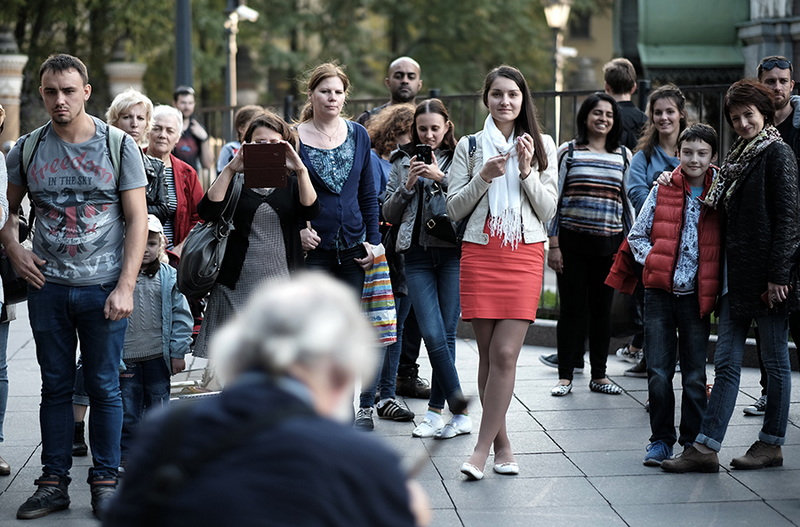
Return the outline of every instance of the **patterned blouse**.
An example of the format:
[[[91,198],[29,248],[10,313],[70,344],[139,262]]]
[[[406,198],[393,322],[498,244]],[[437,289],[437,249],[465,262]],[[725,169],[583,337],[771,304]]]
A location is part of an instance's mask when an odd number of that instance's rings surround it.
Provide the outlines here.
[[[332,192],[339,193],[343,187],[352,170],[355,153],[355,144],[353,128],[348,125],[348,132],[345,141],[340,145],[332,149],[325,149],[317,148],[305,145],[313,166],[317,173],[326,185]]]

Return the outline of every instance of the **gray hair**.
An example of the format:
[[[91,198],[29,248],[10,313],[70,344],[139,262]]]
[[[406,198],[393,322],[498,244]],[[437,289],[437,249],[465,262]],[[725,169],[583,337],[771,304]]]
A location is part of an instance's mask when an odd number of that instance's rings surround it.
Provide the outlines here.
[[[360,300],[350,287],[324,274],[315,272],[303,272],[288,281],[272,281],[266,283],[253,293],[244,309],[230,322],[218,331],[211,342],[212,359],[222,380],[229,380],[245,370],[255,367],[280,375],[286,373],[292,365],[297,365],[312,369],[325,364],[332,364],[343,373],[354,377],[361,374],[374,375],[377,362],[376,339],[374,331],[360,308]]]
[[[174,118],[176,120],[178,133],[183,130],[183,116],[181,112],[176,108],[172,106],[168,105],[158,105],[153,109],[152,118],[154,122],[158,117],[165,116]]]

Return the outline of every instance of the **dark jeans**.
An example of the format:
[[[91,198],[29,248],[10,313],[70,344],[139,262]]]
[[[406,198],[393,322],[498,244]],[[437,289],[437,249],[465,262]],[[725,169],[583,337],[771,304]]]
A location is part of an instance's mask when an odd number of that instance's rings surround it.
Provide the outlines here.
[[[761,338],[757,326],[754,329],[754,334],[756,342],[757,354],[760,372],[760,386],[762,387],[761,394],[766,396],[767,392],[767,383],[768,375],[761,354]],[[800,361],[800,311],[796,311],[789,314],[789,331],[793,341],[796,346],[796,351],[798,358],[799,363]]]
[[[72,406],[75,381],[76,348],[80,340],[86,390],[89,397],[92,409],[89,421],[89,433],[94,465],[89,471],[91,477],[116,478],[120,459],[120,443],[122,423],[122,404],[119,383],[119,368],[128,320],[111,321],[104,317],[104,304],[117,283],[76,287],[47,282],[40,290],[29,288],[28,299],[30,322],[36,344],[36,351],[42,379],[42,400],[40,410],[43,473],[67,477],[72,464],[72,442],[74,434],[74,416]]]
[[[348,249],[339,251],[333,250],[316,249],[308,252],[305,261],[306,268],[312,270],[320,270],[326,272],[348,284],[357,291],[360,297],[364,285],[365,271],[355,262],[354,258],[362,258],[366,255],[364,245],[360,244],[358,246]]]
[[[125,362],[126,370],[120,374],[120,383],[123,405],[123,422],[121,440],[121,459],[126,459],[145,412],[156,407],[168,405],[170,396],[170,373],[162,356],[149,360],[137,362]]]
[[[646,289],[644,295],[645,337],[645,353],[648,369],[648,391],[650,407],[651,442],[659,440],[671,446],[677,441],[682,445],[693,442],[698,434],[707,403],[705,367],[710,329],[710,317],[699,318],[698,294],[677,295],[658,289]],[[678,355],[681,363],[682,394],[680,426],[680,437],[676,438],[676,432],[674,424],[675,402],[673,380]]]
[[[403,326],[402,343],[398,369],[398,374],[406,377],[417,374],[419,366],[417,363],[422,339],[414,310],[412,306],[406,318]]]
[[[396,395],[396,380],[400,355],[403,344],[404,324],[411,306],[411,301],[409,297],[395,297],[395,304],[397,323],[396,327],[397,335],[397,341],[383,348],[382,359],[378,365],[377,375],[369,386],[363,385],[359,404],[361,408],[368,408],[373,406],[376,392],[378,392],[380,399],[394,399]]]
[[[586,254],[577,247],[571,247],[562,240],[560,244],[563,261],[563,272],[557,275],[560,300],[560,312],[557,327],[557,344],[559,367],[559,378],[573,380],[573,368],[582,365],[585,341],[588,333],[592,380],[605,378],[608,353],[611,334],[610,309],[614,290],[604,283],[612,264],[613,254],[603,255]]]

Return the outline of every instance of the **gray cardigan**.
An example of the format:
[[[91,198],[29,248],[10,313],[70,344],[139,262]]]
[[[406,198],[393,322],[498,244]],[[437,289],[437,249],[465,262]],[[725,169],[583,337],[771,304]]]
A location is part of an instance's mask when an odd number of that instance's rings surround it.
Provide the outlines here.
[[[475,152],[473,172],[469,173],[468,137],[462,137],[457,146],[449,173],[449,188],[447,196],[447,213],[455,222],[469,215],[463,241],[484,245],[488,244],[489,236],[483,232],[489,209],[488,191],[490,184],[478,175],[483,167],[482,130],[476,134],[477,147]],[[546,241],[547,235],[545,225],[556,213],[558,195],[556,149],[554,142],[550,136],[542,135],[548,161],[548,167],[540,172],[536,166],[527,179],[521,180],[523,195],[521,207],[524,243],[534,243]]]

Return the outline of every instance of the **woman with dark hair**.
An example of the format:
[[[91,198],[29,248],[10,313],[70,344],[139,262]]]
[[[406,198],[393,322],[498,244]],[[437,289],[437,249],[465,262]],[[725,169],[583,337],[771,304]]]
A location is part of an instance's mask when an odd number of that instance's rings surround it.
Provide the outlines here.
[[[393,162],[382,211],[386,220],[398,227],[395,250],[404,254],[405,274],[409,295],[433,370],[433,379],[428,409],[421,423],[412,432],[413,437],[432,437],[446,439],[472,432],[472,423],[465,411],[464,398],[455,364],[455,337],[460,310],[459,297],[459,263],[460,253],[454,240],[445,240],[428,231],[426,227],[436,213],[431,207],[438,194],[446,195],[448,187],[448,174],[456,144],[452,122],[445,106],[439,99],[429,99],[418,104],[414,113],[411,142],[400,147],[393,156]],[[417,154],[416,147],[423,144],[429,146],[432,152],[429,164]],[[447,425],[441,416],[446,400],[453,416]],[[392,357],[391,379],[396,375],[399,356]]]
[[[308,73],[306,84],[307,101],[302,111],[297,130],[300,141],[299,153],[319,197],[320,213],[309,229],[303,231],[303,247],[307,251],[306,262],[307,268],[325,271],[346,282],[361,294],[366,270],[372,268],[373,256],[372,247],[381,243],[378,225],[378,204],[372,172],[370,138],[363,126],[342,117],[350,82],[342,67],[334,63],[323,63]]]
[[[489,111],[483,129],[470,138],[463,137],[457,145],[449,175],[448,212],[452,219],[466,222],[462,245],[460,291],[463,319],[472,323],[479,351],[478,388],[483,410],[477,444],[467,462],[460,469],[470,479],[481,479],[486,461],[493,446],[495,473],[507,475],[519,474],[519,470],[507,432],[506,415],[514,389],[517,360],[529,325],[535,320],[542,283],[547,222],[556,211],[557,195],[555,148],[553,140],[540,132],[530,91],[521,71],[509,66],[499,66],[487,75],[483,88],[483,101]]]
[[[687,127],[686,99],[678,87],[672,84],[666,84],[650,92],[648,103],[648,122],[637,147],[638,151],[634,155],[625,179],[628,196],[637,214],[641,209],[656,178],[664,171],[671,172],[679,165],[677,146],[680,133]],[[644,337],[641,333],[632,337],[631,342],[617,351],[617,356],[623,359],[636,364],[625,372],[625,376],[640,377],[647,377],[646,361],[642,352]]]
[[[757,440],[744,455],[730,461],[734,469],[754,469],[783,465],[781,446],[785,441],[790,399],[791,381],[788,348],[788,313],[800,307],[797,282],[790,272],[792,257],[800,241],[798,198],[797,163],[791,148],[784,143],[773,123],[775,109],[770,90],[752,78],[733,83],[723,100],[726,119],[738,136],[707,193],[705,203],[720,210],[723,216],[723,242],[725,259],[722,294],[717,311],[719,322],[715,355],[715,382],[696,441],[686,446],[681,456],[662,462],[662,469],[671,472],[716,472],[720,469],[718,457],[737,398],[744,346],[753,319],[760,333],[761,354],[768,376],[766,408],[762,427]]]
[[[292,173],[285,188],[243,188],[233,214],[234,229],[229,236],[218,279],[211,290],[205,315],[193,354],[199,357],[208,357],[208,341],[216,330],[243,307],[253,290],[267,278],[274,277],[286,278],[292,271],[304,267],[303,253],[297,226],[316,217],[319,211],[319,203],[308,173],[296,151],[297,139],[289,125],[274,113],[265,110],[252,118],[243,137],[244,143],[281,143],[285,145],[286,167]],[[239,149],[233,158],[225,167],[198,205],[198,212],[205,222],[220,218],[237,173],[243,170],[243,149]]]
[[[577,114],[577,135],[573,141],[563,144],[559,149],[559,183],[560,195],[557,214],[550,226],[550,249],[548,255],[548,266],[556,271],[560,300],[560,312],[557,328],[559,383],[550,391],[553,396],[565,396],[572,390],[573,369],[583,362],[584,344],[588,333],[592,374],[589,386],[591,391],[607,394],[622,394],[621,388],[606,377],[606,364],[611,333],[610,312],[613,290],[604,283],[611,267],[613,257],[632,223],[633,213],[624,190],[623,178],[631,153],[619,144],[621,124],[617,105],[613,98],[604,93],[596,93],[586,97]]]

